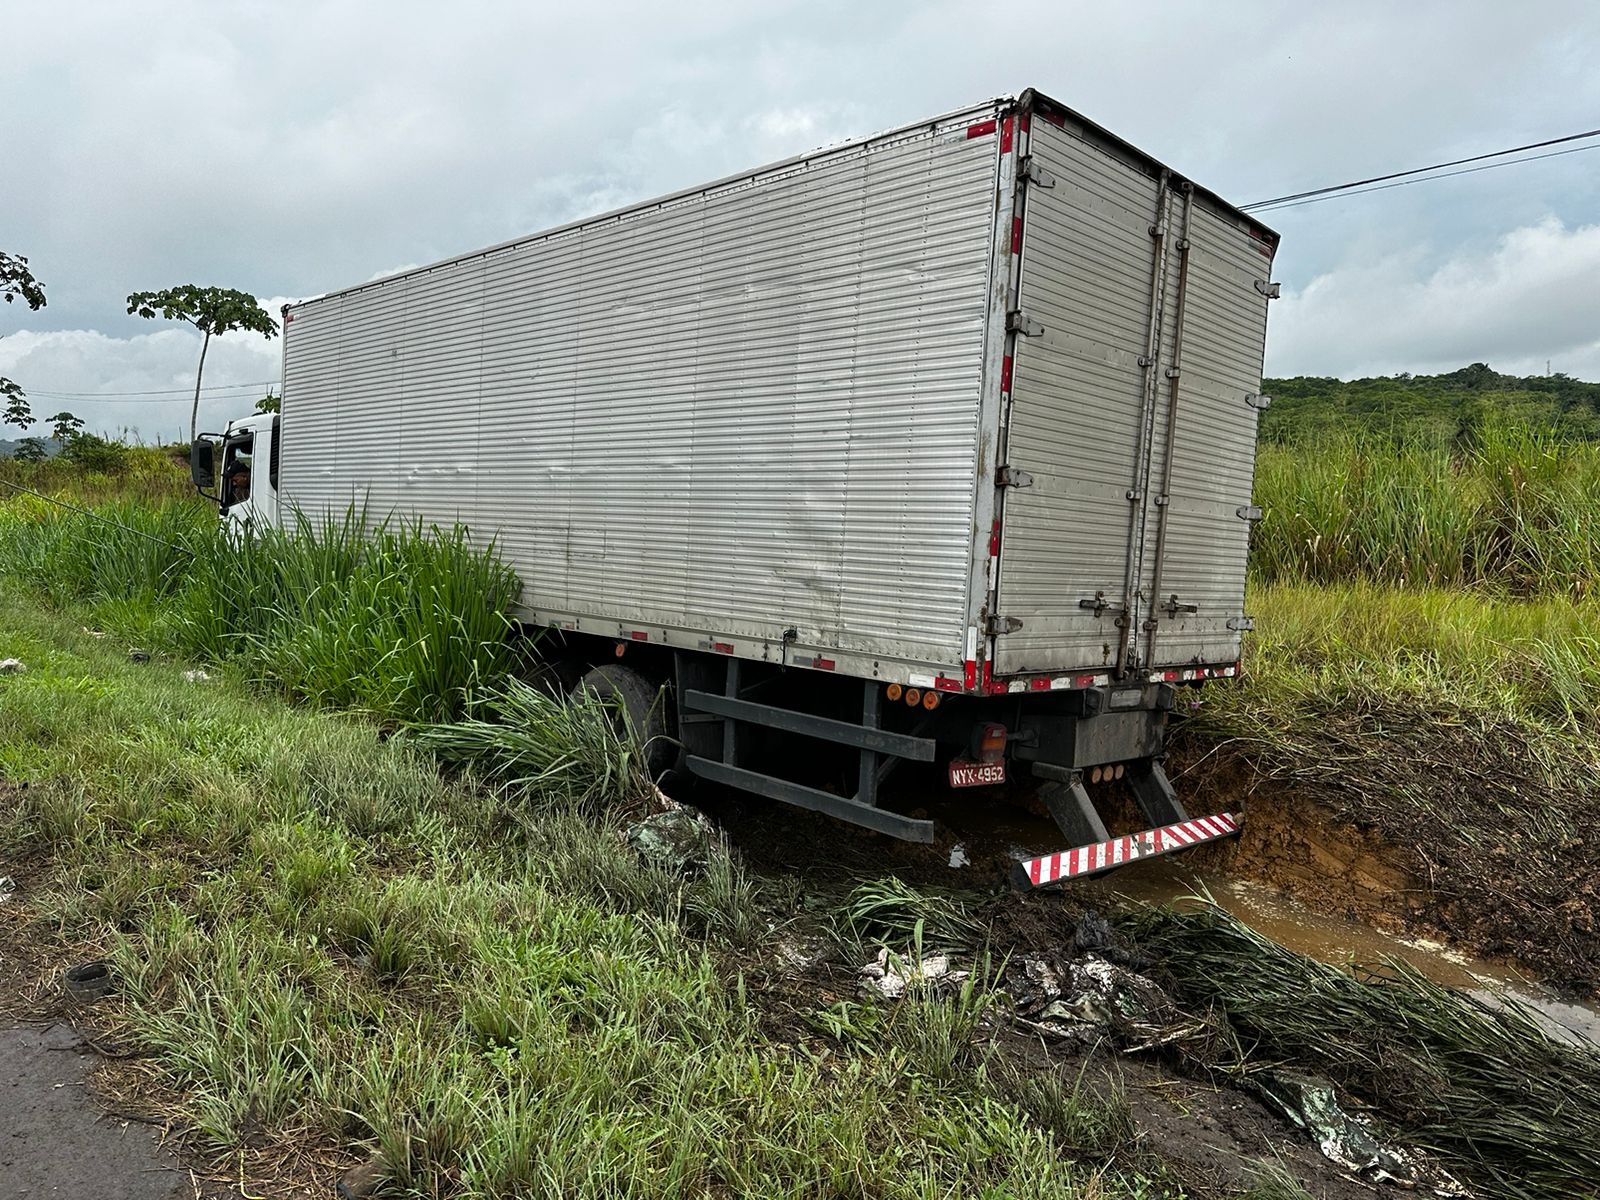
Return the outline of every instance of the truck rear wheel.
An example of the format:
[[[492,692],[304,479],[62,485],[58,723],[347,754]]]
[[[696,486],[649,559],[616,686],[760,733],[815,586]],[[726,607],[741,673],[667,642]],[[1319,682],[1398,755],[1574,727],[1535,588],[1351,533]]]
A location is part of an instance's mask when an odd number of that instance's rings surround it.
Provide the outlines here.
[[[578,683],[576,691],[589,693],[614,704],[643,747],[643,762],[653,781],[671,766],[676,757],[676,746],[672,738],[666,698],[658,687],[633,668],[607,663],[589,670]]]

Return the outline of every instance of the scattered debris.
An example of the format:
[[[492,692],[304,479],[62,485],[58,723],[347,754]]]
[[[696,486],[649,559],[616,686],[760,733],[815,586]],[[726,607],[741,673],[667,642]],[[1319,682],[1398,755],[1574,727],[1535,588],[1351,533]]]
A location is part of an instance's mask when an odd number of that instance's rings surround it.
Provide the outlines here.
[[[0,673],[9,674],[15,674],[24,672],[26,667],[22,660],[15,658],[7,658],[0,661]]]
[[[64,973],[64,986],[68,997],[80,1003],[92,1003],[101,999],[116,989],[116,979],[108,962],[101,960],[96,960],[68,968]]]
[[[671,806],[640,821],[628,828],[625,835],[629,845],[648,863],[684,873],[705,867],[709,860],[716,835],[708,819],[697,810],[668,801]]]
[[[90,637],[102,638],[106,636],[105,631],[86,626],[82,626],[82,632]]]
[[[207,682],[212,678],[204,669],[191,669],[183,672],[181,677],[188,683]]]
[[[971,861],[963,844],[958,843],[950,851],[948,863],[949,868],[960,868],[970,865]]]
[[[910,987],[930,987],[937,984],[956,985],[965,980],[971,972],[963,970],[952,970],[950,956],[942,953],[927,955],[919,961],[907,959],[891,953],[887,947],[881,947],[874,962],[863,965],[857,972],[865,988],[883,999],[899,999]]]
[[[131,649],[128,656],[130,660],[135,663],[147,663],[152,660],[149,652],[141,649]]]
[[[1348,1114],[1338,1102],[1332,1082],[1284,1069],[1272,1069],[1252,1073],[1250,1080],[1266,1104],[1293,1125],[1309,1133],[1326,1159],[1373,1183],[1389,1182],[1406,1189],[1423,1189],[1439,1197],[1464,1197],[1471,1194],[1446,1172],[1416,1152],[1380,1143],[1370,1117]]]
[[[8,875],[0,875],[0,903],[5,903],[13,897],[16,891],[16,882],[14,878]]]
[[[784,970],[798,972],[810,971],[826,961],[832,950],[827,939],[817,935],[791,935],[779,939],[773,946],[775,955]]]
[[[1184,1013],[1165,990],[1148,978],[1093,952],[1077,959],[1064,951],[1045,956],[1029,956],[1013,962],[1005,980],[1020,1022],[1043,1033],[1064,1039],[1097,1040],[1109,1035],[1125,1050],[1134,1053],[1213,1033],[1210,1020]],[[1091,928],[1090,937],[1098,937],[1098,930]]]
[[[380,1154],[349,1169],[336,1182],[336,1195],[342,1200],[363,1200],[376,1194],[384,1182],[388,1173],[385,1158]]]

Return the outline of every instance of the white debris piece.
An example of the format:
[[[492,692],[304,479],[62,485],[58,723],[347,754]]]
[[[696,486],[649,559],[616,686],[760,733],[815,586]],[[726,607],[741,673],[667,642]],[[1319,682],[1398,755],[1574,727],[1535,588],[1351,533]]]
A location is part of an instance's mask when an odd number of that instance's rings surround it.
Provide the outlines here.
[[[26,667],[22,660],[15,658],[7,658],[0,661],[0,673],[15,674],[25,671]]]
[[[966,852],[964,845],[958,843],[951,849],[948,862],[949,868],[960,868],[969,865],[971,861]]]
[[[190,683],[207,682],[212,678],[204,669],[191,669],[183,672],[182,676],[185,681]]]
[[[0,903],[4,903],[10,900],[15,893],[16,889],[16,885],[15,881],[11,876],[5,875],[0,875]]]
[[[876,959],[860,968],[858,973],[865,987],[885,999],[899,999],[909,987],[930,987],[936,984],[955,985],[966,979],[971,972],[963,970],[952,970],[949,956],[945,954],[928,955],[917,962],[892,953],[885,947],[880,949]]]

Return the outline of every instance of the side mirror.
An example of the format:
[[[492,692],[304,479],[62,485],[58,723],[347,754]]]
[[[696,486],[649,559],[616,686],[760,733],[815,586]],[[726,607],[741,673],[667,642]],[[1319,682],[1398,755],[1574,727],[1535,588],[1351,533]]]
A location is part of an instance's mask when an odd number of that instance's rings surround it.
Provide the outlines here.
[[[214,445],[210,440],[198,439],[192,443],[190,457],[191,479],[195,487],[202,492],[210,490],[215,483]]]

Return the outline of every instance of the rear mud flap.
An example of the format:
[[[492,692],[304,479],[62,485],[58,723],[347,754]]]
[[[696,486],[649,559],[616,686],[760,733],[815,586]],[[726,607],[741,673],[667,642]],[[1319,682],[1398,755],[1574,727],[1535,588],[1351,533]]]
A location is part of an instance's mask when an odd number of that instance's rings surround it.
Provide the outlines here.
[[[1129,835],[1111,838],[1065,851],[1015,862],[1011,879],[1018,888],[1031,889],[1069,880],[1094,876],[1137,861],[1191,848],[1238,834],[1242,818],[1240,814],[1222,813],[1191,819]]]

